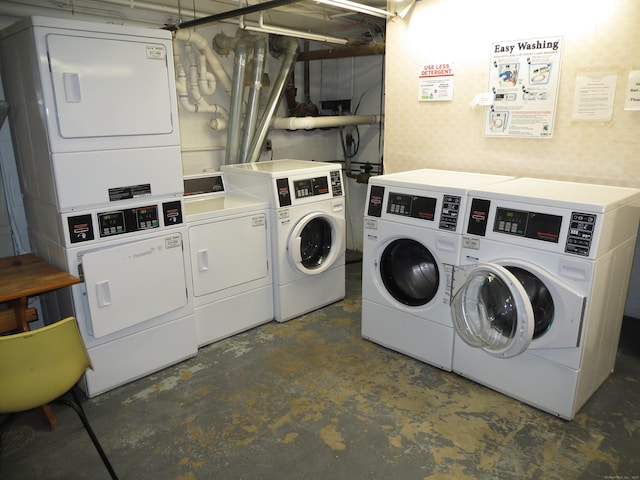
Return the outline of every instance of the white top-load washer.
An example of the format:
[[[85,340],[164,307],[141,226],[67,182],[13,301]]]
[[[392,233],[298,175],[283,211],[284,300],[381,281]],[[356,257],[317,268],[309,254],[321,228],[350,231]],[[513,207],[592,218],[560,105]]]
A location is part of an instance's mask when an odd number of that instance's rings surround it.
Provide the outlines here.
[[[345,250],[346,246],[345,201],[341,167],[332,163],[285,159],[255,163],[226,165],[221,168],[229,185],[240,190],[269,202],[272,228],[271,240],[272,244],[275,320],[282,322],[312,311],[341,299],[345,296]]]
[[[453,319],[456,332],[453,360],[453,370],[476,381],[543,410],[570,420],[608,376],[614,366],[640,215],[640,189],[525,178],[520,178],[471,191],[464,229],[459,266],[454,272]]]
[[[367,196],[368,204],[364,219],[362,305],[362,337],[448,371],[452,369],[453,331],[449,304],[453,266],[458,262],[463,221],[460,214],[465,211],[468,189],[509,179],[514,177],[430,169],[423,169],[371,177],[369,183]]]
[[[229,189],[222,173],[185,177],[185,217],[188,228],[191,279],[194,296],[197,344],[202,346],[270,321],[274,318],[272,268],[268,201]]]

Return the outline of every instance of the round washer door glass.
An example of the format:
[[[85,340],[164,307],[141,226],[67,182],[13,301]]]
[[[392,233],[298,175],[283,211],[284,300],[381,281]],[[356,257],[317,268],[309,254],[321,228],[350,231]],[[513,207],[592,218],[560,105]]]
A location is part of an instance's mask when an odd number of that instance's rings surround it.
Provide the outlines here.
[[[332,244],[332,228],[328,221],[322,217],[315,217],[305,225],[300,234],[300,252],[301,262],[304,267],[308,269],[313,269],[320,268],[327,258],[331,250]]]
[[[344,225],[341,219],[317,212],[308,215],[300,220],[293,229],[290,236],[288,246],[288,257],[293,266],[299,271],[306,274],[319,274],[332,267],[344,251],[344,242],[343,237]]]
[[[383,284],[390,295],[400,303],[410,306],[422,306],[431,301],[437,293],[440,281],[438,267],[435,259],[429,250],[422,244],[414,240],[405,238],[393,241],[385,248],[380,259],[380,273]]]
[[[534,314],[528,295],[519,280],[505,268],[497,265],[479,264],[467,269],[465,283],[455,294],[451,304],[454,327],[459,337],[470,346],[477,347],[496,357],[507,358],[515,356],[525,351],[533,337],[534,327]]]

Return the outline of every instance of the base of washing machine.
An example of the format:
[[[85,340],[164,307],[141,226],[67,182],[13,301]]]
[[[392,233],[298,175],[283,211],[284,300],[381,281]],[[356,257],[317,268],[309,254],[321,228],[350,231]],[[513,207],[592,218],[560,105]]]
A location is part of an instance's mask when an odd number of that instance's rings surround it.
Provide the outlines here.
[[[362,303],[362,337],[393,350],[450,372],[452,367],[454,332],[453,328],[394,309],[379,304],[363,298]]]
[[[203,305],[198,306],[196,298],[195,310],[197,343],[199,347],[206,345],[268,322],[274,319],[273,296],[273,286],[269,285]]]
[[[196,340],[195,321],[193,314],[180,319],[165,323],[110,342],[89,348],[88,352],[94,369],[86,372],[82,385],[87,397],[93,397],[194,356],[197,354]]]
[[[317,275],[310,275],[296,281],[283,285],[274,286],[274,305],[275,321],[283,322],[333,303],[345,297],[345,266],[341,265]]]
[[[476,382],[522,402],[570,421],[581,407],[595,391],[602,382],[581,388],[581,371],[563,365],[526,352],[515,357],[505,359],[492,356],[481,350],[467,345],[456,336],[454,347],[453,371]]]

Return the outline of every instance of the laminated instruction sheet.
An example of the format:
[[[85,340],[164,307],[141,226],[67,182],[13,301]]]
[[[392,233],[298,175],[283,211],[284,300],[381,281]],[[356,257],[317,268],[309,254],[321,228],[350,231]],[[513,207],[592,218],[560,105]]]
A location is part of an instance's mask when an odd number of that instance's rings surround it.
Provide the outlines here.
[[[494,42],[491,47],[491,61],[489,77],[489,88],[493,95],[492,105],[487,109],[484,127],[484,136],[506,137],[550,138],[553,133],[562,54],[562,36],[556,37],[544,37],[521,40]]]

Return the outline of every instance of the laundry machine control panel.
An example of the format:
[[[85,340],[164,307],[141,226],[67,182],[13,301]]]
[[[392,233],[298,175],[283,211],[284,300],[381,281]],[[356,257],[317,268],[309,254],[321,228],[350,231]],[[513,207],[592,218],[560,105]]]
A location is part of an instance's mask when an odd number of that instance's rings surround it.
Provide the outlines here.
[[[179,225],[183,223],[182,204],[179,200],[158,204],[146,205],[107,211],[98,211],[75,215],[66,217],[69,230],[68,237],[71,244],[88,242],[120,235]],[[163,222],[159,221],[162,216]]]
[[[292,206],[293,199],[300,200],[313,199],[325,196],[336,197],[343,195],[341,174],[339,170],[329,172],[327,175],[292,179],[288,178],[280,178],[276,179],[276,185],[278,197],[278,203],[280,207]]]
[[[593,213],[586,213],[571,211],[560,211],[556,214],[521,209],[510,206],[503,206],[493,205],[489,199],[472,198],[466,228],[466,233],[483,237],[492,234],[506,235],[554,244],[558,244],[558,248],[553,250],[570,254],[588,257],[594,241],[597,215]],[[486,232],[493,217],[493,226],[491,232]]]
[[[432,197],[418,196],[393,192],[389,192],[387,207],[387,213],[406,217],[410,217],[429,221],[433,221],[435,217],[437,199]]]

